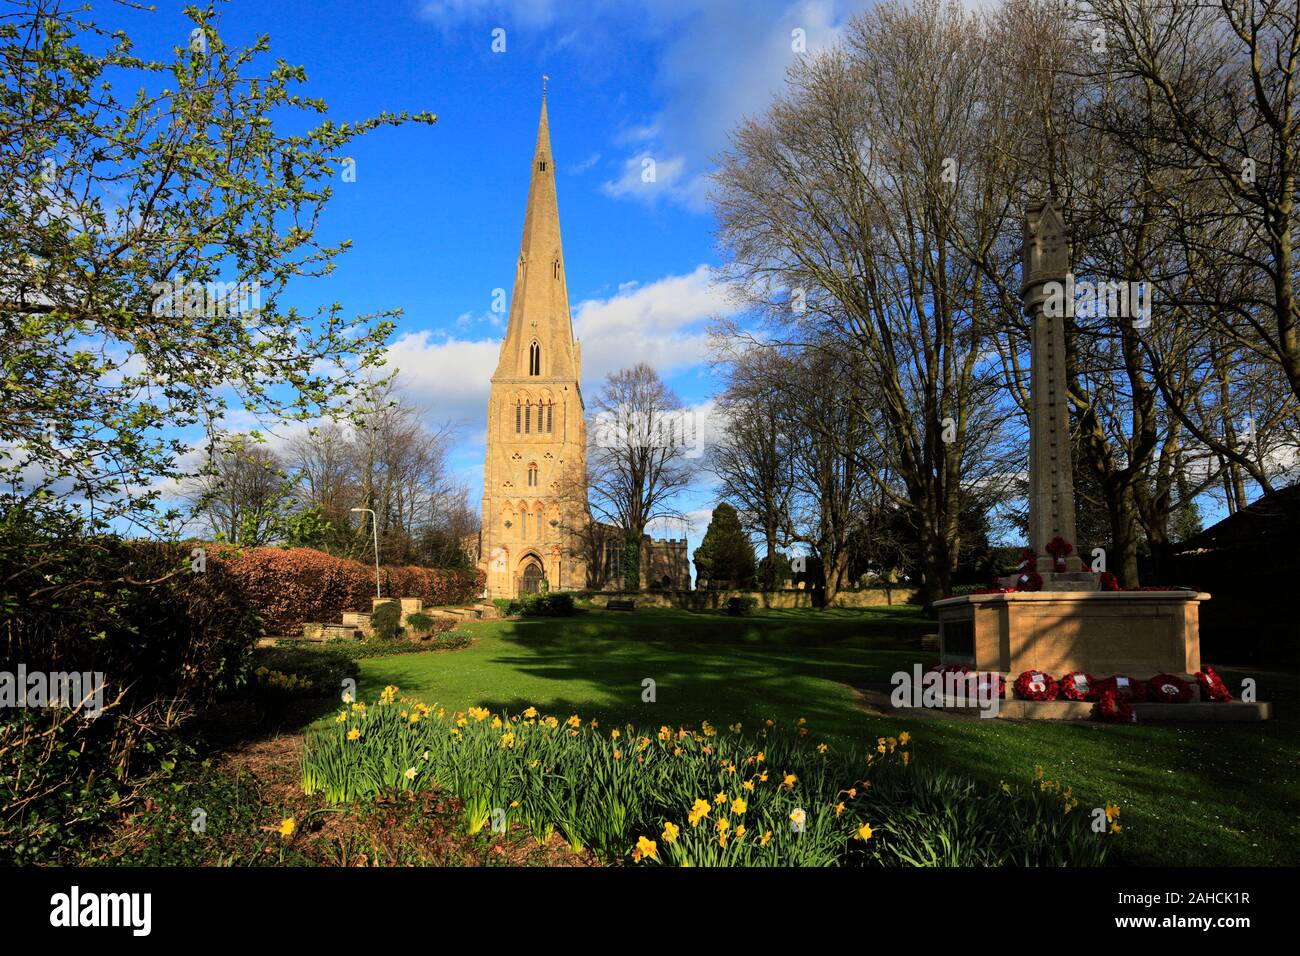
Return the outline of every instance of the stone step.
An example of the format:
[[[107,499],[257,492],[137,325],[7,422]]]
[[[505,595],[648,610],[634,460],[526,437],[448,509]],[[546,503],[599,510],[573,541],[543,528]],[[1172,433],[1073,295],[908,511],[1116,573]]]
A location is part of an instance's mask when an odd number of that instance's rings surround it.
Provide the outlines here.
[[[310,622],[302,625],[302,636],[304,640],[321,642],[332,640],[360,640],[361,634],[358,628],[341,624],[334,624]]]

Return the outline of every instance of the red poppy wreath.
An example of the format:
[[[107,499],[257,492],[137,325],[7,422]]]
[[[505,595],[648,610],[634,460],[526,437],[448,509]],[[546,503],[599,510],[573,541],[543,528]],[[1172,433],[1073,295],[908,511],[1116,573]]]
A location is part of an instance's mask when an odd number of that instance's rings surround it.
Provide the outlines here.
[[[1191,684],[1176,675],[1168,674],[1157,674],[1147,682],[1149,699],[1154,702],[1165,703],[1184,703],[1190,701],[1193,695]]]
[[[1096,699],[1093,676],[1084,672],[1071,672],[1060,679],[1059,688],[1060,696],[1065,700],[1082,701]]]
[[[1038,671],[1025,671],[1014,681],[1013,688],[1016,697],[1024,700],[1039,701],[1050,701],[1056,698],[1059,690],[1059,686],[1056,680],[1049,675]]]

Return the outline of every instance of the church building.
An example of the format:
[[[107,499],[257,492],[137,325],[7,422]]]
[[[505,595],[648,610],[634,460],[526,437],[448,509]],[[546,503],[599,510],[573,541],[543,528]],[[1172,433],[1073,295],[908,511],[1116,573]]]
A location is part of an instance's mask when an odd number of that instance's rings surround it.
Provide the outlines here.
[[[581,349],[573,335],[546,104],[544,92],[507,328],[490,388],[479,556],[490,597],[511,597],[540,590],[593,590],[621,588],[622,530],[592,522],[587,498],[585,413],[581,389]],[[642,538],[641,586],[690,589],[685,539],[660,541]]]

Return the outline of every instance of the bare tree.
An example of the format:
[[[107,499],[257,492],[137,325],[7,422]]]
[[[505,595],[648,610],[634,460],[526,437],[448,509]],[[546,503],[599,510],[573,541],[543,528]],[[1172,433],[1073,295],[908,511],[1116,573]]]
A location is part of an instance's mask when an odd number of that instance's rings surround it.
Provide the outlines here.
[[[193,514],[215,538],[246,546],[259,546],[273,542],[280,532],[279,522],[290,505],[296,482],[288,476],[278,455],[251,436],[237,434],[222,438],[212,446],[207,462],[198,475],[185,481],[182,486],[182,496]]]
[[[728,377],[728,386],[718,400],[707,455],[707,465],[720,482],[719,498],[737,502],[743,528],[764,540],[767,560],[763,567],[762,589],[771,591],[776,585],[775,557],[783,543],[784,528],[788,527],[791,501],[795,491],[794,443],[787,433],[789,422],[783,414],[789,400],[782,390],[775,357],[769,350],[756,347],[727,353],[720,363]]]
[[[770,316],[779,336],[794,345],[841,350],[851,356],[858,414],[873,454],[858,461],[863,473],[906,509],[922,543],[925,595],[946,594],[961,546],[958,517],[963,503],[963,484],[989,482],[1003,466],[987,459],[1006,417],[990,340],[999,332],[1006,303],[978,264],[996,262],[998,272],[1011,272],[1018,250],[1007,241],[1007,221],[1015,210],[1017,172],[1002,145],[1015,137],[1025,121],[985,19],[936,0],[925,0],[911,8],[888,2],[850,23],[846,43],[792,66],[787,91],[763,117],[742,123],[716,177],[715,201],[729,276],[749,304]]]
[[[588,483],[591,505],[596,514],[624,530],[623,567],[625,586],[630,590],[640,589],[640,544],[646,527],[652,520],[681,516],[672,503],[679,492],[687,485],[694,470],[691,457],[702,441],[698,422],[684,411],[680,399],[663,383],[656,371],[643,362],[609,375],[594,403],[595,425],[588,434]]]

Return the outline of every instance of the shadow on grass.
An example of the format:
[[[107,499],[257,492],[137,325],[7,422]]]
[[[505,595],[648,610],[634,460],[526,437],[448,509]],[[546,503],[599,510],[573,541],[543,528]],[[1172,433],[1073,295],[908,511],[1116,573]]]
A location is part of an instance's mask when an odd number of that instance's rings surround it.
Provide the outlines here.
[[[1300,773],[1294,716],[1297,685],[1294,675],[1220,668],[1235,692],[1243,676],[1256,676],[1260,699],[1277,700],[1280,720],[1253,724],[1163,724],[1116,726],[1071,722],[975,720],[868,713],[854,688],[889,680],[891,673],[934,660],[920,651],[920,635],[933,626],[911,607],[863,610],[764,610],[743,619],[716,612],[642,608],[632,613],[590,611],[571,618],[483,623],[477,645],[442,664],[423,655],[370,660],[363,668],[362,697],[372,699],[385,684],[396,684],[419,698],[458,710],[474,704],[517,714],[529,705],[564,719],[573,713],[608,728],[630,724],[644,730],[709,721],[720,728],[739,721],[749,731],[768,718],[785,721],[806,717],[811,740],[859,747],[907,728],[914,738],[916,759],[935,763],[991,786],[1029,781],[1039,764],[1047,777],[1072,787],[1084,812],[1113,801],[1124,809],[1124,862],[1139,864],[1230,865],[1294,863],[1300,838]],[[654,699],[648,700],[646,679],[653,681]]]

